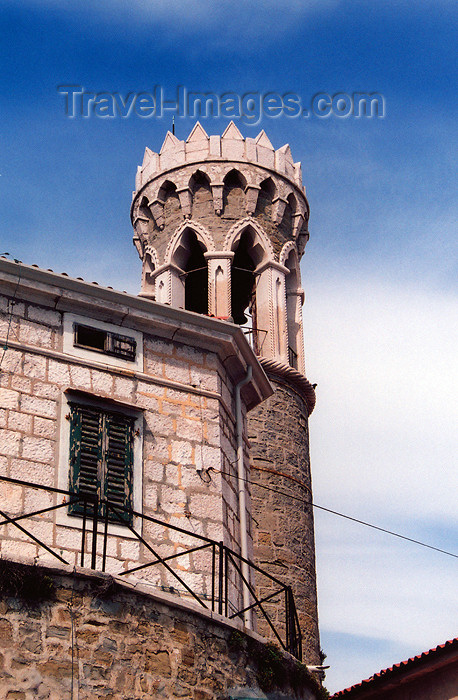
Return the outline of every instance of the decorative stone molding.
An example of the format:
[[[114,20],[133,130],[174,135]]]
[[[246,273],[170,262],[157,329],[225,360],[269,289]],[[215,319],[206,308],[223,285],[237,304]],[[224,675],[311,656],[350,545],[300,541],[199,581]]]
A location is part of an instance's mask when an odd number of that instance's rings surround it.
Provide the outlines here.
[[[218,318],[227,319],[231,316],[231,264],[234,256],[234,252],[221,251],[203,253],[208,265],[209,309],[209,314]]]
[[[228,251],[233,250],[235,243],[244,230],[250,227],[257,235],[260,243],[264,250],[266,255],[270,260],[274,261],[274,252],[272,244],[266,234],[253,217],[246,217],[238,221],[234,225],[227,234],[224,245],[224,250]]]
[[[191,191],[189,187],[184,187],[176,190],[179,198],[180,204],[183,214],[185,218],[191,218],[192,200],[192,195]]]
[[[259,192],[261,188],[258,185],[248,184],[245,189],[246,199],[246,210],[249,216],[255,213]]]
[[[292,241],[288,241],[283,247],[280,253],[279,258],[279,263],[284,266],[291,252],[291,251],[295,251],[297,255],[297,251],[296,244]]]
[[[229,160],[255,163],[270,170],[275,170],[289,179],[302,190],[301,169],[300,163],[294,163],[290,149],[287,145],[275,150],[263,129],[255,139],[251,138],[244,139],[234,122],[230,123],[222,135],[214,135],[208,136],[202,126],[197,121],[186,141],[182,141],[168,131],[159,153],[154,153],[150,148],[146,148],[142,165],[138,167],[136,179],[136,190],[138,191],[159,172],[190,163],[213,158],[222,158]]]
[[[165,255],[165,263],[168,264],[172,262],[172,257],[175,249],[179,242],[182,235],[186,229],[190,229],[195,232],[196,236],[203,244],[207,252],[215,251],[215,245],[209,232],[199,223],[191,219],[190,219],[183,222],[176,230],[167,247]]]
[[[282,221],[286,206],[288,203],[287,199],[281,197],[277,197],[272,200],[272,220],[278,224]]]
[[[292,385],[304,398],[307,404],[309,411],[309,415],[312,413],[316,403],[316,395],[313,387],[305,376],[297,370],[286,364],[279,362],[276,360],[260,357],[259,360],[267,376],[271,375]]]
[[[223,208],[223,196],[224,182],[212,182],[211,187],[214,209],[216,214],[221,215]]]

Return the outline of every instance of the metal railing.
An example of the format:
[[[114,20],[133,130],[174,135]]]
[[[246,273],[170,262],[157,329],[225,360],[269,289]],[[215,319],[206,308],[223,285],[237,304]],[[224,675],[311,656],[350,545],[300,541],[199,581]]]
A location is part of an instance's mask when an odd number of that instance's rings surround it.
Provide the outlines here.
[[[52,512],[67,508],[71,503],[83,503],[83,511],[81,515],[81,543],[79,551],[79,560],[81,567],[85,567],[86,557],[90,556],[90,569],[106,571],[109,526],[117,522],[126,528],[154,559],[120,571],[116,575],[123,576],[161,565],[199,605],[229,619],[239,618],[243,620],[246,613],[256,611],[264,618],[280,646],[298,659],[302,661],[302,641],[300,627],[292,590],[278,579],[224,544],[172,524],[127,508],[120,509],[118,505],[92,494],[77,493],[8,477],[0,476],[0,481],[27,488],[36,489],[63,496],[61,503],[18,515],[8,515],[4,510],[0,510],[0,525],[12,525],[63,564],[70,564],[63,557],[64,548],[59,547],[60,555],[22,524],[27,518],[36,518]],[[186,548],[182,551],[162,557],[156,547],[145,539],[127,519],[126,515],[146,523],[153,523],[196,540],[200,543]],[[211,591],[208,595],[197,591],[185,581],[179,570],[169,565],[181,557],[206,550],[210,555]],[[276,589],[260,598],[257,593],[250,576],[246,577],[242,571],[242,562],[247,565],[251,574],[256,573],[266,578]],[[264,605],[269,602],[283,607],[284,624],[274,624]],[[245,586],[254,602],[244,607],[240,605],[240,595],[230,595],[230,587],[238,593]],[[98,536],[102,537],[102,557],[98,557]],[[90,539],[90,547],[86,547],[86,535]],[[282,636],[281,627],[286,631]]]

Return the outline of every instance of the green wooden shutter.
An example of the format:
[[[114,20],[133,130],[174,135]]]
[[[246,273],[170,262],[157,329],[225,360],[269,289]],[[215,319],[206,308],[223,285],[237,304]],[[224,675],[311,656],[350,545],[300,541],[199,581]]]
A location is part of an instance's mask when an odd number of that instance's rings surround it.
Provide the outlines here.
[[[107,413],[105,417],[104,474],[104,497],[121,510],[132,507],[133,457],[133,432],[134,418],[114,413]],[[128,522],[132,521],[130,514],[125,514],[124,519]],[[118,521],[115,514],[111,519],[115,522]]]
[[[70,419],[71,423],[70,432],[70,490],[76,493],[98,494],[100,496],[99,488],[102,465],[103,429],[103,415],[101,411],[92,408],[75,405],[71,405]],[[80,502],[70,505],[69,512],[76,514],[83,514],[84,504]],[[89,508],[88,514],[92,513]]]

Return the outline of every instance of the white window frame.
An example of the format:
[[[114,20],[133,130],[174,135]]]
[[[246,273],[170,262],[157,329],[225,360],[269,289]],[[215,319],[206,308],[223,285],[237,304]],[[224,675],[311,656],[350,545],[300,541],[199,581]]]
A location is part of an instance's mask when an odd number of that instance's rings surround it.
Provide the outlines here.
[[[95,319],[71,313],[64,313],[63,326],[63,352],[92,362],[97,362],[125,369],[136,370],[143,373],[143,333],[126,327],[108,323]],[[99,330],[106,331],[129,337],[136,341],[136,354],[134,361],[110,355],[96,349],[92,350],[89,348],[75,345],[74,324],[79,324]]]

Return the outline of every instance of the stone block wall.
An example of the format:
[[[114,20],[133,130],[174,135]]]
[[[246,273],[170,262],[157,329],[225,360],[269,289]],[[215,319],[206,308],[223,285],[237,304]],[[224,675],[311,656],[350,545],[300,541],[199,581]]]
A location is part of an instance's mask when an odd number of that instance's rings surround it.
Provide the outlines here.
[[[177,604],[165,595],[160,596],[116,584],[105,575],[89,576],[83,572],[48,570],[55,589],[50,600],[32,604],[17,595],[0,599],[0,696],[6,700],[69,700],[76,697],[80,699],[135,700],[179,698],[197,700],[220,700],[243,696],[240,688],[250,688],[252,696],[276,699],[312,700],[318,697],[318,684],[306,676],[292,691],[288,674],[298,666],[284,655],[285,670],[282,685],[266,690],[267,696],[260,689],[260,672],[264,672],[264,682],[267,669],[256,660],[262,647],[254,636],[242,638],[235,625],[215,615],[199,612],[184,604]]]
[[[69,391],[79,391],[99,399],[105,399],[143,412],[143,429],[134,440],[142,442],[141,489],[140,507],[144,514],[237,548],[240,540],[235,471],[235,431],[231,381],[217,354],[143,332],[143,371],[110,366],[108,358],[94,354],[94,361],[63,353],[63,313],[16,298],[13,305],[7,297],[0,299],[0,338],[9,338],[0,369],[0,475],[57,488],[68,489],[67,470],[69,447],[61,438],[66,417],[64,405]],[[22,521],[23,526],[57,552],[70,564],[79,564],[82,518],[61,518],[65,508]],[[115,573],[152,560],[152,554],[126,527],[109,527],[107,549],[107,571]],[[0,482],[0,508],[12,517],[62,503],[63,497],[43,491]],[[0,556],[8,558],[27,557],[42,563],[58,563],[55,558],[12,524],[0,527]],[[155,523],[135,522],[136,528],[161,556],[172,555],[202,543],[196,539]],[[179,558],[174,564],[185,582],[200,593],[210,594],[211,551],[205,551]],[[136,575],[156,586],[183,587],[169,571],[155,567],[142,570]],[[85,548],[90,546],[91,536],[88,532]],[[102,542],[99,536],[98,554],[102,553]]]

